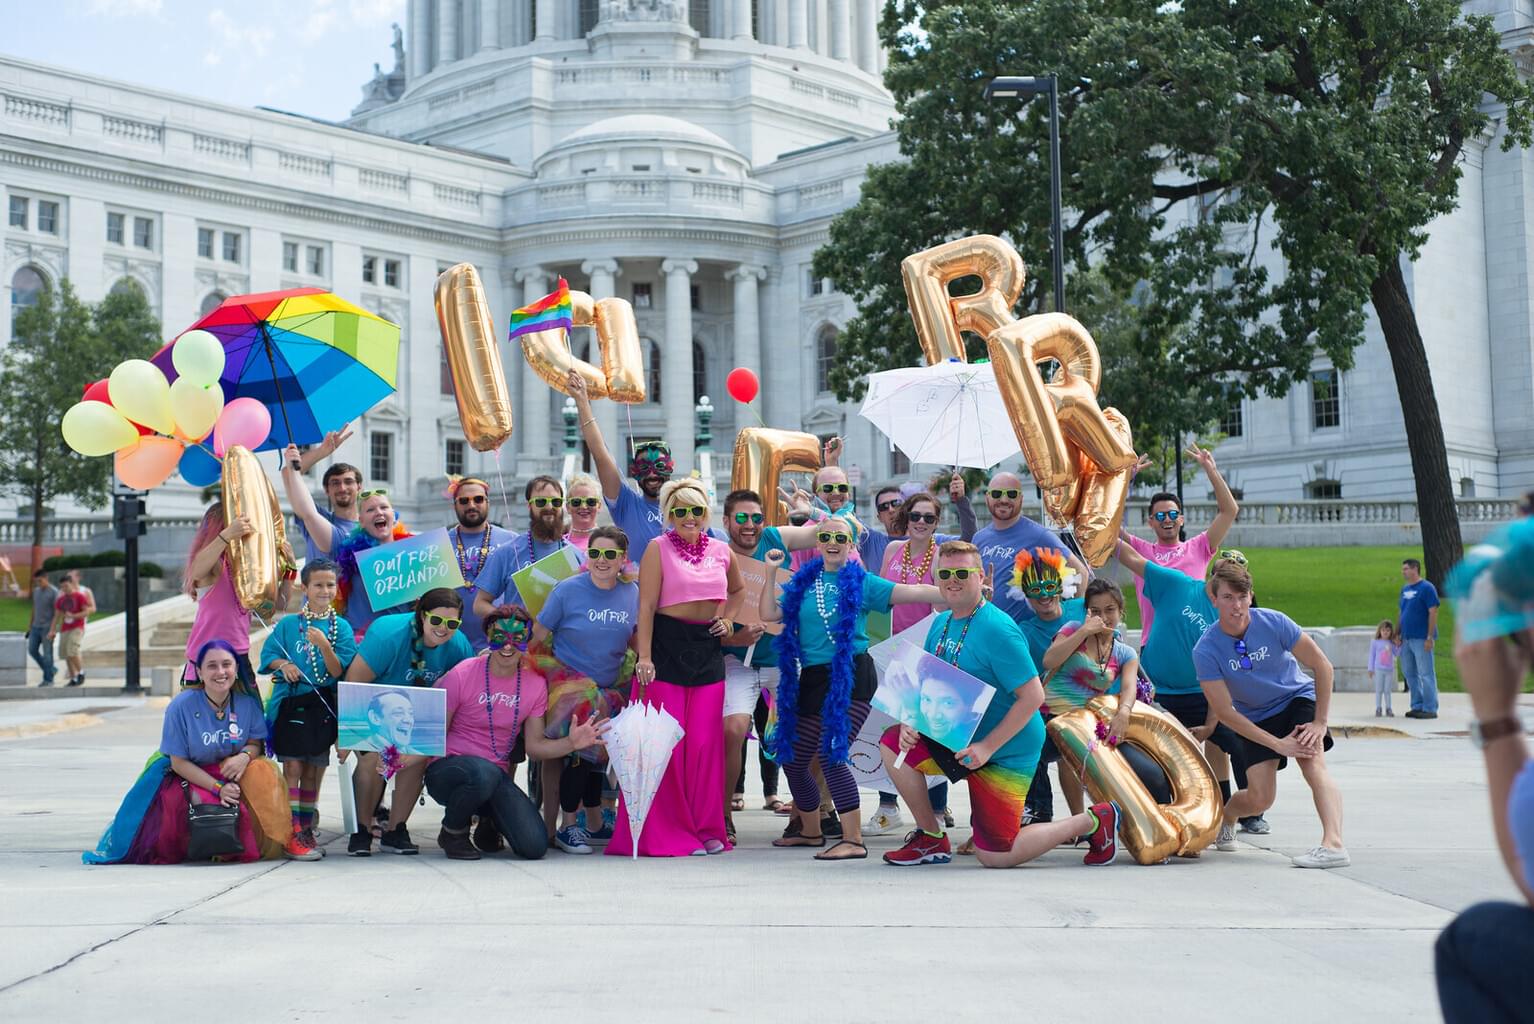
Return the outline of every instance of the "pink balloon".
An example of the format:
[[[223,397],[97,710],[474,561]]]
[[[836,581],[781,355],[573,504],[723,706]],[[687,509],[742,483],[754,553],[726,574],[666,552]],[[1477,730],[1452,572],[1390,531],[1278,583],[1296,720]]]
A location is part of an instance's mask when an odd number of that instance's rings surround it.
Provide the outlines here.
[[[272,425],[270,413],[264,404],[254,398],[237,398],[226,404],[215,425],[213,435],[214,453],[221,458],[230,446],[238,445],[254,451],[264,443],[270,434]]]

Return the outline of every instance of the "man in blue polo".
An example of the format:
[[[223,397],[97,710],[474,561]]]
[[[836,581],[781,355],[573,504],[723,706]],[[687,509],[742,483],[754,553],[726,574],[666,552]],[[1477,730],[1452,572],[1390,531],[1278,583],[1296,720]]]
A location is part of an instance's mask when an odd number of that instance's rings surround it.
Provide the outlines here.
[[[1434,584],[1421,576],[1421,562],[1414,558],[1403,560],[1401,571],[1404,582],[1399,599],[1399,635],[1402,639],[1401,666],[1409,690],[1411,707],[1404,717],[1422,719],[1436,719],[1439,701],[1433,652],[1435,647],[1439,597]]]

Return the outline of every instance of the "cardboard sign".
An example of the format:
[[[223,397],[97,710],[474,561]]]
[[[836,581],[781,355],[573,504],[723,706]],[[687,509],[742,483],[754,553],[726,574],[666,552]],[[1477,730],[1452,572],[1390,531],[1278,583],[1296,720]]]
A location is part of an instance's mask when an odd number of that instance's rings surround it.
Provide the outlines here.
[[[774,587],[781,585],[792,579],[792,573],[780,567],[774,575],[771,568],[765,561],[742,556],[737,553],[734,557],[735,566],[745,586],[745,597],[741,605],[737,620],[738,624],[744,626],[763,624],[764,632],[771,635],[779,635],[783,629],[781,621],[774,623],[762,623],[759,610],[761,594],[768,583],[769,574],[774,576]]]
[[[462,588],[465,584],[448,531],[444,528],[378,546],[356,555],[358,574],[371,608],[378,613],[410,603],[431,590],[438,588]]]

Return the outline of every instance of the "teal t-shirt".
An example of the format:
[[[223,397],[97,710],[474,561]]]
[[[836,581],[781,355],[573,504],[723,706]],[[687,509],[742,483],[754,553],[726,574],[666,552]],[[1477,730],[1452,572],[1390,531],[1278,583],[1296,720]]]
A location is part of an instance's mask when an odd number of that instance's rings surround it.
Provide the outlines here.
[[[1156,623],[1163,623],[1154,628],[1141,656],[1142,666],[1159,693],[1180,694],[1201,692],[1192,657],[1194,648],[1205,632],[1216,623],[1219,616],[1208,597],[1204,582],[1176,570],[1146,561],[1143,593],[1154,609]]]
[[[1047,621],[1035,615],[1019,621],[1018,625],[1024,636],[1034,665],[1042,665],[1044,654],[1052,643],[1060,629],[1068,623],[1074,621],[1079,622],[1085,619],[1085,598],[1074,598],[1061,601],[1061,613],[1059,617]]]
[[[996,692],[974,733],[974,740],[983,740],[1001,721],[1016,702],[1013,691],[1039,676],[1028,641],[1019,625],[993,603],[986,602],[972,616],[967,635],[962,619],[948,627],[946,640],[942,635],[952,616],[951,610],[940,613],[931,626],[924,645],[926,650],[995,688]],[[1013,771],[1031,775],[1038,761],[1046,733],[1043,718],[1035,712],[1026,726],[1005,743],[988,762]],[[1063,625],[1069,619],[1062,617],[1058,622]]]
[[[776,648],[771,634],[764,634],[755,645],[755,650],[751,652],[751,668],[775,667],[778,663]],[[781,551],[787,556],[789,552],[782,540],[781,534],[777,527],[768,526],[763,529],[752,558],[764,561],[768,552],[775,550]],[[749,646],[731,646],[727,645],[723,647],[725,655],[731,655],[744,664]]]
[[[814,585],[806,588],[799,614],[799,635],[802,658],[801,669],[808,666],[831,664],[834,654],[834,648],[816,599]],[[865,571],[862,598],[856,621],[854,637],[854,655],[866,652],[869,644],[866,628],[867,614],[872,611],[888,612],[895,583]],[[822,573],[819,582],[823,589],[823,602],[828,616],[835,622],[835,609],[840,593],[837,582],[840,573]]]
[[[472,646],[459,629],[446,642],[436,647],[423,647],[425,667],[420,673],[414,673],[411,667],[412,651],[410,631],[414,612],[384,616],[374,620],[356,654],[373,670],[376,683],[396,685],[432,686],[438,678],[459,663],[474,656]]]

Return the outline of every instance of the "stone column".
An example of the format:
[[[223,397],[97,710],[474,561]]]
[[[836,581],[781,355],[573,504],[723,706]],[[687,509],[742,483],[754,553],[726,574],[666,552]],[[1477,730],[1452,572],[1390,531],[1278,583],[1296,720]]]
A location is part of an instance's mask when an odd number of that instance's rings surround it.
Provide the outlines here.
[[[808,21],[809,17],[808,0],[788,0],[788,44],[791,48],[802,49],[808,48]]]
[[[879,62],[879,44],[878,25],[880,13],[878,0],[857,0],[857,35],[858,39],[857,64],[865,72],[876,75],[880,73]]]
[[[535,0],[535,41],[553,40],[557,38],[557,7],[556,0]]]
[[[752,369],[762,380],[760,323],[758,285],[766,276],[765,267],[742,263],[725,275],[733,282],[734,344],[733,365]],[[762,408],[759,395],[750,405],[759,413]]]
[[[733,0],[733,15],[732,38],[739,40],[752,40],[754,36],[754,29],[752,15],[752,0]]]
[[[597,400],[592,403],[593,415],[609,449],[622,467],[626,467],[626,451],[619,434],[619,423],[626,418],[622,416],[619,404],[610,400]],[[594,300],[616,297],[616,279],[622,271],[616,259],[600,259],[584,261],[580,269],[590,277],[590,294]],[[590,360],[594,365],[602,366],[602,359],[594,340]]]
[[[429,0],[409,0],[408,17],[409,36],[408,40],[407,63],[410,79],[414,80],[424,76],[431,70],[430,25],[430,15]]]
[[[501,45],[500,32],[500,0],[479,0],[480,16],[480,37],[478,43],[478,50],[498,49]]]
[[[660,267],[666,277],[665,304],[665,343],[662,355],[662,396],[664,408],[665,440],[671,445],[678,474],[690,473],[694,467],[694,436],[692,380],[692,351],[691,276],[698,271],[698,264],[691,260],[666,259]]]
[[[834,60],[846,61],[850,59],[851,24],[850,19],[850,0],[829,0],[829,17],[830,55]]]
[[[521,454],[542,460],[551,454],[551,427],[552,389],[529,367],[522,367],[522,395],[517,417],[517,427],[522,439],[518,449]],[[523,268],[518,274],[523,284],[523,295],[517,309],[537,301],[549,292],[550,274],[542,267]],[[513,358],[523,359],[519,342],[514,342]]]
[[[437,66],[458,60],[458,31],[457,4],[451,0],[439,0],[437,14]]]

